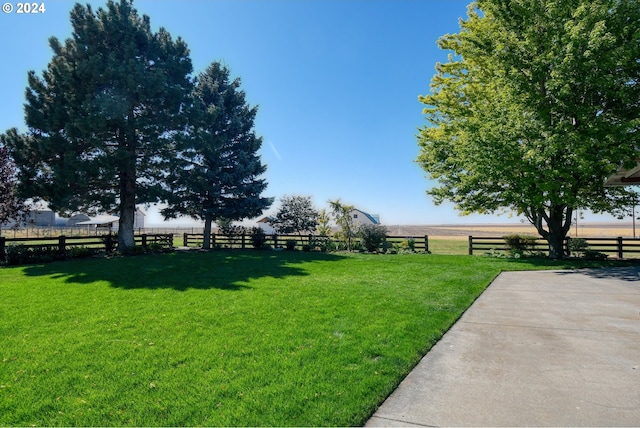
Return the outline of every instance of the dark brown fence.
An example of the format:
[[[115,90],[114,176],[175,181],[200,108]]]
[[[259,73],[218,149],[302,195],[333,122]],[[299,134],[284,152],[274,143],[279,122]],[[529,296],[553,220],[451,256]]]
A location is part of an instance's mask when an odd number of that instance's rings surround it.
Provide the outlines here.
[[[310,235],[266,235],[265,245],[275,248],[286,248],[289,244],[292,248],[299,249],[316,250],[331,245],[335,245],[339,249],[346,246],[345,241],[322,236],[309,234]],[[238,249],[253,248],[253,244],[251,239],[251,235],[243,235],[229,236],[213,233],[211,233],[210,244],[211,248],[221,248]],[[428,235],[419,237],[399,236],[387,236],[387,241],[391,246],[395,245],[401,248],[412,248],[416,251],[423,252],[429,252]],[[183,233],[183,247],[201,246],[204,239],[204,234]],[[358,242],[357,237],[353,242]]]
[[[55,237],[25,238],[12,238],[0,237],[0,260],[4,260],[6,256],[6,247],[9,245],[20,245],[28,248],[51,249],[57,249],[60,253],[64,253],[74,247],[81,247],[101,249],[113,249],[117,244],[117,237],[113,235],[101,235],[89,237],[74,236],[72,237],[62,235]],[[133,236],[136,244],[143,247],[147,247],[152,244],[158,244],[164,248],[173,247],[173,234],[142,234]]]
[[[640,253],[640,239],[617,237],[613,238],[579,238],[585,240],[589,249],[620,258],[637,258]],[[468,253],[473,256],[474,252],[500,251],[507,251],[510,249],[507,245],[503,237],[479,237],[469,236]],[[530,249],[534,251],[548,252],[548,244],[546,240],[540,238],[535,240]],[[569,255],[569,242],[571,238],[566,238],[564,244],[565,254]]]

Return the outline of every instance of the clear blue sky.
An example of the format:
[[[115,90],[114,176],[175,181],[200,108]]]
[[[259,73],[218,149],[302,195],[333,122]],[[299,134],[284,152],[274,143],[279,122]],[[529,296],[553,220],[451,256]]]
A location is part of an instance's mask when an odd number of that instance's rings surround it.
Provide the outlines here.
[[[148,14],[154,30],[162,26],[175,38],[182,37],[190,48],[195,73],[201,72],[213,61],[223,61],[236,77],[240,77],[249,103],[260,105],[255,128],[264,139],[261,155],[268,167],[266,178],[269,184],[265,195],[279,197],[292,194],[311,195],[317,208],[327,207],[326,200],[338,198],[372,214],[379,214],[384,224],[432,224],[518,221],[507,216],[459,216],[451,205],[435,206],[424,190],[433,185],[414,161],[418,153],[416,132],[424,123],[418,96],[427,92],[438,61],[446,61],[447,53],[439,50],[435,42],[442,35],[459,31],[458,19],[466,16],[466,0],[137,0],[133,4],[140,14]],[[75,2],[64,0],[44,0],[46,12],[36,15],[0,14],[0,34],[4,61],[0,71],[0,132],[14,126],[24,130],[23,106],[27,72],[32,69],[40,73],[53,57],[47,40],[52,35],[64,40],[70,36],[69,12]],[[83,1],[96,9],[107,1]],[[154,223],[160,219],[152,215],[148,220]]]

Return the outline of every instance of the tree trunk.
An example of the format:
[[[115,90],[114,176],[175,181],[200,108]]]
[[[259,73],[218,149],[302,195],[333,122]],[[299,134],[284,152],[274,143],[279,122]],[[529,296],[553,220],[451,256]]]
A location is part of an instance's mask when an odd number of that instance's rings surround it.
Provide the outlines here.
[[[212,225],[212,220],[213,222],[212,216],[207,214],[205,217],[204,235],[203,242],[203,246],[202,248],[207,250],[210,249],[210,240]]]
[[[120,212],[118,236],[118,250],[122,253],[130,252],[135,247],[134,230],[134,222],[136,207],[136,194],[135,190],[136,186],[136,178],[135,151],[132,156],[130,153],[124,169],[120,174]]]
[[[531,210],[527,212],[527,216],[543,238],[548,241],[549,249],[549,257],[555,259],[562,259],[565,255],[564,242],[567,234],[571,226],[571,220],[573,209],[569,207],[553,205],[548,214],[542,210],[537,211]],[[543,226],[543,219],[549,229],[545,230]]]

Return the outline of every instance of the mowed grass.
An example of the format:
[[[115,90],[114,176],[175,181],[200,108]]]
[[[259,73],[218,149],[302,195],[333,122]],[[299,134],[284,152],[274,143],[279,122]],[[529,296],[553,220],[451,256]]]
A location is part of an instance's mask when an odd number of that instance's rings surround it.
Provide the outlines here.
[[[268,425],[291,426],[362,425],[384,399],[501,270],[541,267],[526,261],[512,261],[465,256],[324,254],[319,253],[238,251],[234,252],[196,252],[62,262],[0,270],[0,426],[171,426],[175,425],[244,426]],[[560,265],[544,262],[542,267]]]

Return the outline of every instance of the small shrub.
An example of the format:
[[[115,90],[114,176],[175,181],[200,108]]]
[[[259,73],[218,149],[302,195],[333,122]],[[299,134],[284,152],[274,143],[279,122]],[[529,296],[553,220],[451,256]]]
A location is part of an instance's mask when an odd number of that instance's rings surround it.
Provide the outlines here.
[[[489,249],[486,253],[482,254],[486,257],[495,258],[505,258],[507,257],[505,253],[494,249]]]
[[[363,249],[369,252],[377,252],[382,246],[383,242],[385,242],[388,231],[385,226],[377,224],[362,224],[358,230],[358,235],[360,238],[360,242]]]
[[[334,245],[329,237],[325,235],[321,235],[317,236],[313,236],[310,241],[309,245],[311,250],[317,250],[323,252],[331,251],[334,249]]]
[[[415,239],[411,238],[410,238],[402,242],[404,248],[411,252],[415,252]]]
[[[86,247],[78,246],[74,246],[76,247],[71,247],[69,250],[69,256],[72,258],[86,258],[94,256],[97,252],[95,249]]]
[[[535,245],[538,238],[533,236],[514,234],[503,236],[503,238],[507,247],[510,256],[515,257],[520,257],[527,253],[533,253],[535,250]]]
[[[113,252],[116,248],[117,242],[117,238],[115,235],[109,234],[108,235],[104,235],[100,238],[104,242],[106,252],[109,253]]]
[[[57,247],[29,247],[22,245],[12,245],[6,247],[6,265],[18,265],[34,263],[46,263],[66,258],[66,254],[60,252]]]
[[[585,253],[589,248],[586,239],[582,238],[572,238],[567,240],[567,246],[570,253],[571,254],[577,257],[581,257],[585,255]]]
[[[233,248],[234,246],[238,246],[246,232],[246,227],[239,225],[234,225],[232,221],[227,219],[220,219],[216,221],[219,229],[219,233],[227,238],[228,246],[229,248]]]
[[[263,229],[259,227],[254,227],[251,229],[251,233],[250,237],[252,244],[255,249],[263,249],[266,243],[266,235]]]
[[[147,252],[154,253],[161,253],[169,249],[166,244],[164,244],[161,242],[152,242],[147,245],[146,250]]]
[[[288,251],[292,251],[295,250],[295,249],[297,242],[296,240],[290,239],[288,240],[287,240],[285,244]]]
[[[588,260],[604,260],[608,258],[608,255],[604,253],[594,250],[590,250],[588,249],[584,251],[584,257]]]

